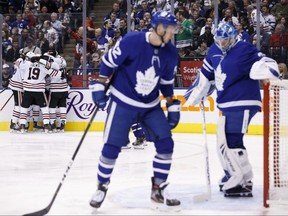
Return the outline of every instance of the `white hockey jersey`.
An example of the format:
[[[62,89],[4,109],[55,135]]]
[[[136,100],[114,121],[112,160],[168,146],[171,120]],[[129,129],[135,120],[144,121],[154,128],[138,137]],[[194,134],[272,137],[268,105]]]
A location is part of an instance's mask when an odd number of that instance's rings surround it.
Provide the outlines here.
[[[45,92],[45,78],[48,74],[51,77],[57,77],[59,80],[61,77],[61,73],[59,70],[59,65],[53,62],[51,63],[42,59],[42,60],[46,62],[46,65],[36,62],[32,63],[31,61],[24,61],[20,68],[22,71],[23,77],[23,87],[24,91],[43,92]]]
[[[50,92],[65,92],[69,90],[70,88],[70,87],[67,82],[67,80],[66,78],[62,78],[60,79],[57,77],[52,77],[51,75],[50,80],[50,84],[49,86]],[[66,69],[65,68],[67,64],[65,59],[62,56],[58,55],[55,57],[54,58],[54,63],[57,63],[59,67],[59,71],[62,75],[63,72],[64,74]]]
[[[23,64],[23,60],[22,58],[18,58],[15,62],[14,67],[14,71],[13,75],[10,80],[9,85],[8,87],[13,90],[18,91],[24,92],[23,91],[23,81],[22,79],[23,75],[21,73],[22,70],[20,70],[20,65]]]

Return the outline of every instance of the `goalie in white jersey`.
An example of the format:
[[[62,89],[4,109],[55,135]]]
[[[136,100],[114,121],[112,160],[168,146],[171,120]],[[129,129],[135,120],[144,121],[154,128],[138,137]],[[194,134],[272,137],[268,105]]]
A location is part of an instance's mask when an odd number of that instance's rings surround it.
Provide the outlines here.
[[[22,70],[23,78],[22,76],[23,82],[23,87],[24,93],[23,100],[21,105],[20,124],[20,130],[23,134],[25,130],[25,125],[27,121],[27,117],[28,109],[32,104],[36,104],[40,106],[42,113],[44,128],[45,133],[48,133],[49,129],[49,114],[48,103],[47,99],[45,95],[45,78],[48,74],[52,77],[56,77],[61,78],[61,73],[59,70],[59,66],[55,63],[51,63],[43,59],[31,52],[29,52],[25,55],[31,60],[25,60],[21,65],[20,69]]]

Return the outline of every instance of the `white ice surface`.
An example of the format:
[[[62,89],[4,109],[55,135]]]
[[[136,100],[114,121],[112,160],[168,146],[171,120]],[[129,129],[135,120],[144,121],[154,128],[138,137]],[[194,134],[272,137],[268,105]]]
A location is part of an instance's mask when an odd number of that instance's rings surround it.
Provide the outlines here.
[[[149,201],[152,171],[152,162],[155,152],[152,142],[143,150],[129,149],[123,150],[117,161],[105,201],[98,211],[93,210],[89,205],[89,200],[96,188],[97,174],[97,165],[102,146],[102,132],[89,132],[86,137],[51,208],[47,215],[169,215],[288,215],[288,208],[282,207],[272,207],[267,209],[263,207],[263,136],[245,136],[245,143],[254,173],[253,198],[225,198],[218,188],[218,180],[223,175],[216,152],[216,134],[208,134],[208,141],[212,197],[210,201],[198,203],[193,202],[193,196],[207,192],[204,163],[203,146],[204,139],[202,134],[175,133],[173,137],[175,142],[175,148],[169,182],[170,193],[181,200],[182,206],[182,211],[176,213],[156,212],[150,208],[150,201]],[[40,210],[46,207],[50,202],[69,164],[83,133],[79,132],[69,132],[53,134],[46,134],[38,132],[30,132],[26,134],[20,134],[5,132],[0,132],[0,215],[20,215]],[[134,142],[133,134],[130,134],[130,140]]]

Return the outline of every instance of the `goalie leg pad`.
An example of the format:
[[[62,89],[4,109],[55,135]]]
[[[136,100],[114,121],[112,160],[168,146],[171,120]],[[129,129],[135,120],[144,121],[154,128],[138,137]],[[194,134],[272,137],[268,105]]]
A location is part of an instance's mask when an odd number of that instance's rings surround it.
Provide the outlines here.
[[[223,186],[223,190],[227,190],[235,187],[239,185],[244,185],[248,182],[253,178],[252,168],[248,160],[248,156],[246,150],[242,149],[243,148],[230,149],[227,144],[227,141],[225,133],[225,123],[226,119],[225,116],[219,117],[217,128],[217,150],[220,161],[223,168],[226,174],[232,176],[228,180]]]
[[[239,185],[241,185],[239,186],[245,185],[250,181],[251,181],[253,177],[252,168],[248,160],[248,156],[246,150],[242,149],[231,149],[227,148],[223,157],[226,162],[227,167],[229,172],[231,176],[228,181],[224,184],[222,190],[223,188],[224,191],[235,187]]]

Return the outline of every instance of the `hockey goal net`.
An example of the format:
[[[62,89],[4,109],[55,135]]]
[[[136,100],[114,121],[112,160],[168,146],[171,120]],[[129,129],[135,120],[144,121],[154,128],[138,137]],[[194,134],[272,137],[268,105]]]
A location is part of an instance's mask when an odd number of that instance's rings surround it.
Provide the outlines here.
[[[288,205],[288,80],[281,80],[277,81],[271,81],[264,84],[264,98],[263,102],[264,116],[264,189],[263,193],[264,199],[264,206],[269,208],[269,205]]]

